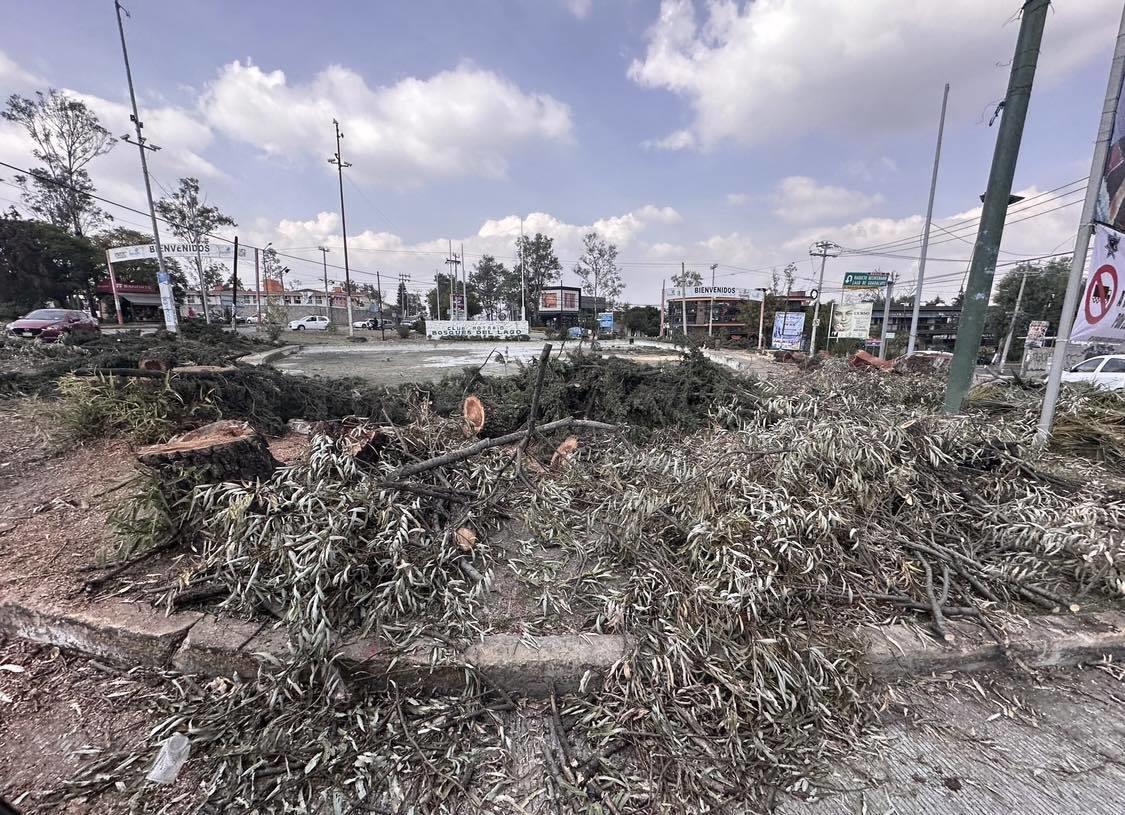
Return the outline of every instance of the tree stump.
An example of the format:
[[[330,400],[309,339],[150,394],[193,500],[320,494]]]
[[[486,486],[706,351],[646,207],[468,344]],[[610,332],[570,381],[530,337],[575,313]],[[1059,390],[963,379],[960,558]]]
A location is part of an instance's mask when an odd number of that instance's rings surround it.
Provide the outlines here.
[[[137,367],[141,370],[166,373],[174,366],[176,361],[172,352],[167,349],[162,349],[158,347],[150,350],[140,356]]]
[[[142,448],[136,455],[138,461],[160,473],[162,477],[179,480],[191,473],[193,483],[218,483],[224,481],[248,481],[268,478],[279,465],[270,452],[265,439],[246,422],[233,420],[220,420],[175,437],[166,443]]]

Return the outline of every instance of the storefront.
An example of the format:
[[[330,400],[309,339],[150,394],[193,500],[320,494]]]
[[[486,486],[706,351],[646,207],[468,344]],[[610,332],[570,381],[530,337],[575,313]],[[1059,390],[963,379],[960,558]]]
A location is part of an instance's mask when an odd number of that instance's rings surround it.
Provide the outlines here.
[[[549,328],[556,331],[562,331],[579,324],[582,302],[581,288],[576,287],[555,286],[543,289],[540,293],[538,313],[541,321]]]
[[[159,290],[155,285],[118,282],[117,287],[118,300],[120,299],[123,322],[127,323],[150,322],[159,322],[163,320]],[[104,322],[116,322],[114,300],[111,284],[107,280],[97,284],[95,288],[98,304],[98,317]]]

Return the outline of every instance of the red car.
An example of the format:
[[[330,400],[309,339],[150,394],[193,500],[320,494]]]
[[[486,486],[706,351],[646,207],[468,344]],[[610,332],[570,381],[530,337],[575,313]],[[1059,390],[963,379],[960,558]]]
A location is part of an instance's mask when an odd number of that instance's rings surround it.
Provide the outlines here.
[[[84,334],[88,335],[100,332],[100,327],[97,321],[87,313],[77,310],[52,308],[35,310],[6,326],[8,337],[37,338],[45,342],[53,342],[71,334]]]

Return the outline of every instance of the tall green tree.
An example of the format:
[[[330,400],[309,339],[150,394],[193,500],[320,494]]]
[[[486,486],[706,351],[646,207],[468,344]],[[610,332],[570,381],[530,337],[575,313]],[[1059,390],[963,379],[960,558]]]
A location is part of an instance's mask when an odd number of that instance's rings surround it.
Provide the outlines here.
[[[1055,258],[1044,265],[1020,264],[1012,268],[996,285],[993,292],[992,301],[987,313],[984,333],[992,338],[992,345],[998,348],[1002,346],[1012,320],[1021,280],[1024,274],[1028,275],[1027,282],[1016,320],[1010,359],[1021,359],[1025,340],[1029,323],[1034,320],[1046,320],[1049,324],[1048,333],[1053,334],[1058,328],[1070,265],[1070,258]]]
[[[477,291],[483,312],[487,319],[495,319],[498,315],[502,302],[502,285],[508,273],[506,267],[492,256],[487,254],[482,256],[471,272],[469,277],[470,283]],[[518,315],[518,309],[514,313]]]
[[[617,247],[599,236],[595,230],[583,236],[583,251],[574,267],[574,272],[581,283],[583,292],[591,296],[594,302],[595,322],[599,299],[604,298],[606,308],[612,308],[624,287],[617,261]]]
[[[92,289],[99,274],[98,251],[87,238],[71,234],[66,228],[41,221],[23,219],[13,208],[0,217],[0,311],[7,316],[14,316],[45,305],[49,300],[62,306],[71,296],[82,295],[92,296]]]
[[[504,275],[500,289],[500,296],[509,314],[518,316],[521,312],[521,283],[525,288],[526,308],[529,321],[538,322],[538,309],[541,290],[561,279],[562,266],[554,251],[553,238],[537,232],[534,236],[522,236],[516,240],[516,263],[510,271]]]
[[[426,296],[426,300],[430,314],[436,315],[435,319],[446,320],[450,319],[450,295],[451,277],[445,273],[438,273],[436,279],[437,287],[429,290]],[[470,317],[481,314],[483,310],[478,291],[470,279],[467,287],[468,305],[468,313]],[[460,297],[462,293],[462,281],[458,278],[455,282],[455,296]]]
[[[201,244],[207,241],[209,235],[219,228],[236,226],[234,219],[223,213],[218,207],[208,204],[206,198],[201,192],[198,178],[180,178],[179,186],[174,192],[157,202],[156,208],[161,217],[168,221],[172,232],[187,243]],[[206,292],[221,283],[223,266],[205,261],[201,253],[197,253],[192,260],[202,302],[207,303]],[[205,319],[210,323],[210,309],[204,306]]]
[[[660,316],[659,309],[654,306],[633,306],[625,309],[623,320],[625,327],[634,334],[639,334],[645,336],[658,336],[660,326]]]
[[[29,175],[17,175],[14,180],[21,187],[23,200],[29,210],[52,225],[66,229],[76,236],[84,236],[112,218],[98,207],[92,196],[95,189],[86,167],[96,158],[109,152],[117,142],[85,103],[54,88],[44,92],[36,92],[34,100],[14,94],[8,98],[7,106],[0,116],[23,127],[34,144],[32,155],[41,166],[33,168]]]
[[[683,288],[701,286],[703,282],[702,274],[696,270],[681,267],[681,271],[672,275],[671,280],[674,287]]]

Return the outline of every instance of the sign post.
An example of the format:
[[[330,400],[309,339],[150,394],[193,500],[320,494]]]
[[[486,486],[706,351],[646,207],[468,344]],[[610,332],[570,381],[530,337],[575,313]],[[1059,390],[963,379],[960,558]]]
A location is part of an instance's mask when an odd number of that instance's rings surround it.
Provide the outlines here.
[[[116,321],[118,325],[123,325],[123,317],[120,299],[115,275],[109,251],[107,250],[106,256],[108,273],[113,297],[116,316]]]

